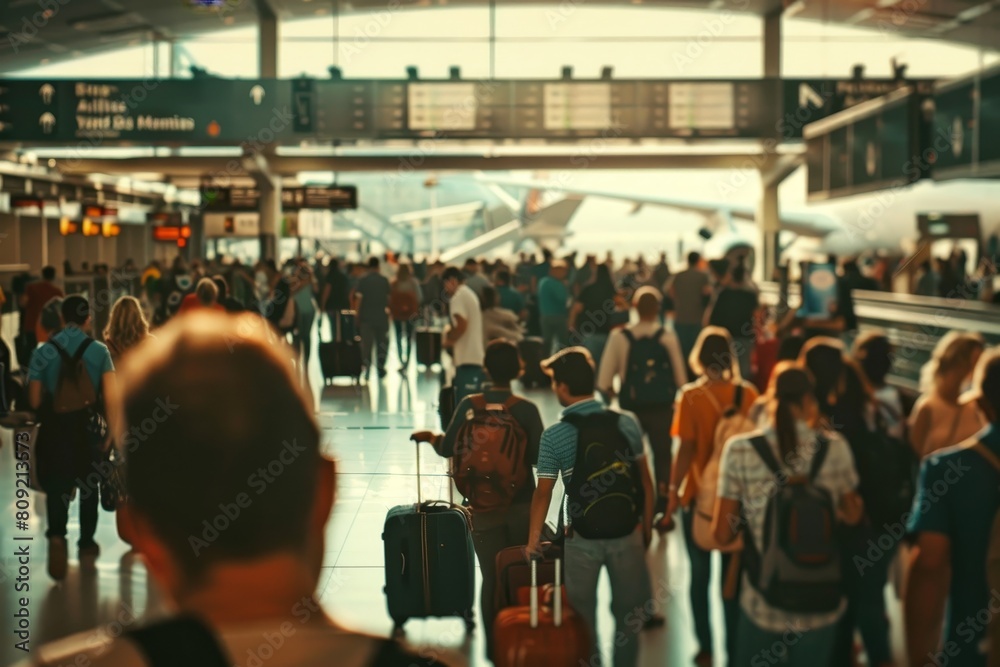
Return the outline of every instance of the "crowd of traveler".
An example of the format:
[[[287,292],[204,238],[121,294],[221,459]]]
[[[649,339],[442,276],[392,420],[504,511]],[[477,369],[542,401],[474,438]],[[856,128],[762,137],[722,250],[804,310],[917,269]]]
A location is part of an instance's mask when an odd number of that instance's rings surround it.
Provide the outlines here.
[[[690,252],[685,270],[674,274],[666,263],[557,256],[547,250],[539,259],[523,253],[516,262],[469,260],[463,267],[408,261],[391,253],[355,265],[294,259],[282,266],[176,260],[168,271],[155,262],[137,275],[137,296],[118,297],[100,334],[92,325],[92,305],[82,295],[63,295],[51,266],[23,290],[19,353],[28,348],[26,402],[39,416],[38,470],[45,493],[49,575],[66,578],[68,513],[75,489],[80,490],[80,559],[97,559],[98,493],[87,493],[83,481],[113,453],[124,460],[118,523],[173,602],[178,615],[87,653],[94,665],[142,664],[159,650],[184,660],[200,649],[222,657],[246,655],[251,628],[288,621],[290,609],[302,627],[283,653],[282,664],[307,664],[319,651],[338,656],[337,665],[437,665],[438,656],[409,655],[395,643],[346,632],[325,615],[314,596],[334,494],[336,464],[322,456],[319,431],[303,382],[319,313],[339,323],[346,313],[357,324],[366,376],[386,377],[393,330],[400,369],[409,369],[417,326],[437,332],[450,357],[455,406],[438,432],[418,431],[412,437],[452,461],[452,474],[471,514],[472,544],[482,572],[481,606],[488,655],[497,664],[515,664],[495,634],[498,554],[516,546],[530,559],[561,558],[567,603],[589,632],[590,649],[570,664],[600,664],[597,603],[600,574],[607,569],[614,621],[613,666],[638,665],[642,631],[663,624],[670,592],[654,588],[646,556],[657,532],[665,540],[679,520],[692,575],[687,584],[699,666],[772,664],[849,667],[864,653],[870,667],[894,666],[885,594],[896,573],[909,664],[969,667],[1000,663],[1000,646],[990,648],[996,586],[1000,584],[1000,445],[1000,355],[974,333],[951,332],[941,338],[921,378],[921,395],[911,410],[888,379],[897,353],[886,335],[873,329],[857,334],[848,287],[828,316],[774,318],[763,305],[743,258],[713,261]],[[204,545],[190,542],[205,518],[237,499],[249,476],[281,455],[288,442],[299,443],[286,473],[240,510],[240,520]],[[546,424],[531,394],[517,395],[514,382],[536,363],[563,409],[557,421]],[[184,418],[163,421],[140,447],[128,447],[130,429],[153,413],[172,410],[168,396],[185,396]],[[840,281],[856,281],[857,263],[847,261]],[[553,501],[562,504],[557,525],[548,521]],[[527,342],[540,347],[539,359],[526,359]],[[713,624],[712,605],[721,608],[724,625]]]

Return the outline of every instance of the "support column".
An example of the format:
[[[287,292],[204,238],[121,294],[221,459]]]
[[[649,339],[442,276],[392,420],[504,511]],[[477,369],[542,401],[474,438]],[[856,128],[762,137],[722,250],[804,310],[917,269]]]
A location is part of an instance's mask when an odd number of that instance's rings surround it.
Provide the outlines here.
[[[776,268],[780,262],[778,237],[780,232],[780,210],[778,196],[778,188],[785,175],[771,174],[772,164],[776,156],[772,154],[766,156],[765,166],[761,166],[761,198],[758,205],[757,222],[761,232],[761,245],[762,251],[759,263],[762,279],[768,281],[774,278]],[[782,41],[782,10],[778,9],[764,16],[762,23],[762,51],[763,77],[771,79],[781,79]],[[778,121],[782,113],[783,99],[780,83],[775,83],[770,107],[775,120],[773,136],[765,137],[765,152],[772,152],[781,138],[778,128]],[[772,147],[770,151],[766,147]]]
[[[281,197],[281,184],[279,178],[273,178],[269,184],[261,188],[260,211],[260,259],[264,260],[271,259],[277,261],[277,243],[282,214]]]
[[[762,22],[763,74],[765,78],[777,78],[781,76],[782,38],[782,11],[780,9],[769,14],[765,15]]]
[[[278,18],[266,0],[258,0],[257,7],[259,18],[258,54],[259,62],[259,77],[264,78],[278,78],[278,41],[279,37]]]
[[[762,248],[762,255],[759,262],[762,272],[761,276],[764,281],[772,280],[780,260],[778,239],[780,231],[780,217],[778,195],[779,183],[770,183],[762,179],[762,193],[757,212],[757,223],[761,230]]]
[[[204,231],[205,227],[203,213],[190,216],[189,224],[191,232],[191,236],[188,241],[190,249],[190,256],[202,258],[207,256],[206,249],[206,244]]]
[[[175,40],[171,39],[169,42],[169,59],[168,78],[177,78],[179,74],[179,59],[180,57],[179,48]],[[159,73],[157,73],[158,79],[159,77]]]

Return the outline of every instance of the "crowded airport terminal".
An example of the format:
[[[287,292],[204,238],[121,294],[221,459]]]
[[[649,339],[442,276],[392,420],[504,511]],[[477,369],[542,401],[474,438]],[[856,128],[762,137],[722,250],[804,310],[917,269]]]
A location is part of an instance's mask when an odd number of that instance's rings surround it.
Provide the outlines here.
[[[0,665],[37,667],[1000,667],[1000,69],[1000,1],[977,0],[0,0]]]

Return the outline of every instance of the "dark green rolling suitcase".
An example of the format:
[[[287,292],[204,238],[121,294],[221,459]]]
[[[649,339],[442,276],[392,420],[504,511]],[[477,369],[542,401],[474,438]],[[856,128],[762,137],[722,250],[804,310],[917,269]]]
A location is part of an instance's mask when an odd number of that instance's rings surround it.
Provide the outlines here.
[[[467,631],[471,632],[475,626],[474,604],[475,556],[471,533],[471,517],[465,508],[442,501],[422,502],[420,497],[419,448],[417,444],[417,504],[396,506],[388,512],[382,536],[384,542],[386,583],[385,588],[388,610],[397,632],[411,618],[460,616],[465,620]]]

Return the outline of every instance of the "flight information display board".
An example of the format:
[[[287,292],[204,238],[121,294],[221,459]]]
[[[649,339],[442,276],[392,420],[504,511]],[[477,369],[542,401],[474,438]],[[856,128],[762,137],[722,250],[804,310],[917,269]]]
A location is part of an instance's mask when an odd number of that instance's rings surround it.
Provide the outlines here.
[[[808,170],[807,185],[809,201],[814,201],[903,186],[928,176],[934,157],[929,145],[933,105],[929,97],[908,88],[863,104],[804,127],[804,136],[806,141]]]
[[[196,145],[220,144],[257,146],[275,143],[298,144],[302,142],[408,139],[538,139],[633,138],[764,137],[773,135],[779,100],[777,79],[714,81],[624,80],[548,80],[464,81],[269,79],[238,80],[199,78],[163,80],[92,79],[68,80],[0,80],[0,141],[12,142],[105,145],[165,144]]]
[[[294,107],[310,111],[311,118],[296,118],[296,136],[312,135],[331,140],[371,139],[530,139],[720,137],[757,138],[774,129],[773,112],[779,83],[775,80],[673,82],[640,80],[624,81],[369,81],[318,80],[298,84],[303,92],[294,93]]]
[[[935,92],[935,109],[931,141],[936,155],[934,170],[935,179],[942,180],[980,176],[991,177],[1000,175],[1000,147],[996,139],[1000,130],[1000,68],[993,68],[972,76],[939,85]]]
[[[283,188],[281,192],[282,209],[287,211],[306,209],[329,210],[344,210],[357,208],[358,201],[356,185],[333,186],[309,185],[304,187]],[[223,212],[258,211],[260,207],[261,193],[259,188],[215,187],[209,184],[201,187],[203,210]]]

